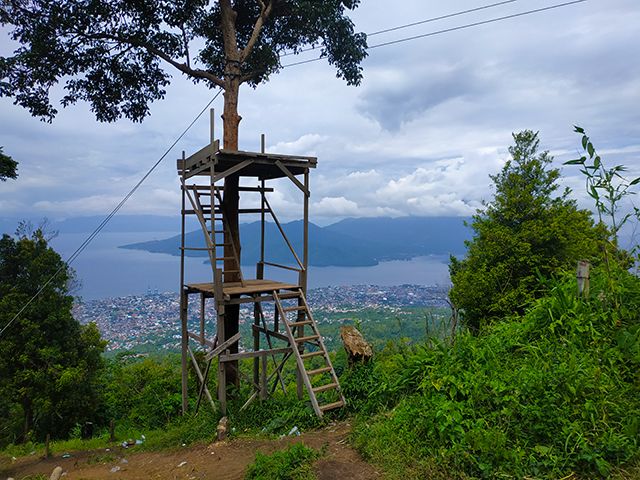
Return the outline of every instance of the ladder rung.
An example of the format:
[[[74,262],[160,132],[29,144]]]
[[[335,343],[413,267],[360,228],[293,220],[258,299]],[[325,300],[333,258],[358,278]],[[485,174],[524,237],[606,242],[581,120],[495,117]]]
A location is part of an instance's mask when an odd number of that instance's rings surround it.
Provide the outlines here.
[[[291,307],[283,308],[284,313],[285,312],[298,311],[306,310],[306,307],[304,306],[297,306],[295,307]]]
[[[319,335],[311,335],[313,336],[308,336],[295,338],[295,341],[298,343],[306,342],[311,340],[315,340],[319,338]]]
[[[341,400],[339,401],[319,406],[319,409],[324,412],[325,411],[337,408],[344,406],[344,402]]]
[[[314,356],[324,355],[324,352],[321,350],[317,350],[317,351],[301,354],[300,356],[303,360],[309,358],[316,357]]]
[[[234,273],[238,273],[241,271],[239,270],[236,269],[232,270],[223,270],[222,272],[223,274]]]
[[[279,299],[285,299],[300,298],[300,294],[297,292],[293,292],[289,293],[281,293],[283,294],[278,293],[277,295]]]
[[[311,376],[324,373],[331,371],[332,368],[329,366],[325,367],[319,368],[318,369],[310,370],[306,372],[308,376]]]
[[[288,324],[292,327],[296,327],[299,326],[312,324],[313,322],[309,320],[305,320],[305,321],[295,322],[291,322]]]
[[[233,260],[236,258],[234,257],[216,257],[215,260],[218,261],[229,260]]]
[[[318,392],[320,392],[336,388],[338,387],[338,384],[336,383],[331,383],[329,384],[328,384],[313,388],[312,390],[317,393]]]

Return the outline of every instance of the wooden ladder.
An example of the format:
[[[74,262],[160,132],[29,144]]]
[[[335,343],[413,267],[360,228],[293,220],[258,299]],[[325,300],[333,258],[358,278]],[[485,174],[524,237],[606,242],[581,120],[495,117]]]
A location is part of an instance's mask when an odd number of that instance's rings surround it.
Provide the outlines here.
[[[194,191],[194,209],[199,212],[198,215],[207,243],[211,263],[214,270],[218,268],[218,264],[223,263],[221,268],[223,283],[226,275],[235,274],[239,277],[241,285],[245,285],[237,254],[238,250],[233,240],[229,243],[224,243],[224,240],[218,242],[218,237],[223,236],[228,230],[228,226],[226,218],[223,213],[222,204],[222,199],[215,187],[210,190],[202,192],[196,188]],[[224,269],[224,261],[230,261],[231,259],[236,267],[230,270]],[[232,247],[232,256],[224,256],[224,249],[227,245]],[[202,203],[202,197],[209,199],[209,203]],[[219,253],[222,248],[223,254]]]
[[[284,326],[302,379],[309,394],[312,406],[316,414],[321,418],[326,411],[344,406],[346,402],[340,387],[339,382],[320,333],[317,324],[312,315],[302,289],[298,289],[294,292],[289,291],[282,293],[274,290],[273,295],[277,310]],[[319,393],[333,391],[337,392],[337,400],[321,404],[318,397]],[[304,362],[313,358],[321,358],[323,362],[321,367],[308,368]],[[314,386],[312,378],[320,376],[325,380],[329,377],[329,382]],[[291,307],[283,306],[282,300],[297,300],[297,305]],[[303,347],[308,344],[316,348],[306,354]],[[308,335],[304,331],[305,326],[309,326],[311,330]],[[289,317],[293,312],[295,316]]]

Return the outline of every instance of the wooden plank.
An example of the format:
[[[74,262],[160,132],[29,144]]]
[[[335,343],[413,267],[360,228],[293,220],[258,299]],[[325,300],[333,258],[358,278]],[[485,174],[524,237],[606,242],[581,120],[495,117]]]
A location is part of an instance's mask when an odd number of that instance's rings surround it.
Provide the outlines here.
[[[260,159],[275,161],[273,160],[288,161],[297,161],[303,163],[309,163],[315,166],[317,163],[317,157],[309,156],[293,155],[269,153],[254,152],[237,150],[220,149],[217,155],[221,156],[251,158]]]

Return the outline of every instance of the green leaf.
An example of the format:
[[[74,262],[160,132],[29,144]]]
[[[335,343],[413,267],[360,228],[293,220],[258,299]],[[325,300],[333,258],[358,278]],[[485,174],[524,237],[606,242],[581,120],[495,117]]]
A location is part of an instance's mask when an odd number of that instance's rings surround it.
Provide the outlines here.
[[[563,165],[580,165],[584,164],[585,160],[585,157],[581,157],[583,158],[571,160],[563,163],[565,164]]]
[[[594,162],[594,168],[596,169],[600,167],[601,163],[601,158],[600,156],[596,156]]]
[[[637,178],[633,180],[629,183],[629,186],[632,186],[637,184],[640,183],[640,177]]]
[[[582,145],[583,149],[585,149],[587,148],[588,138],[586,135],[583,135],[582,140]]]
[[[578,126],[574,125],[574,132],[583,134],[585,133],[584,129]]]
[[[595,151],[593,146],[591,142],[588,142],[587,146],[587,150],[590,158],[593,158]]]

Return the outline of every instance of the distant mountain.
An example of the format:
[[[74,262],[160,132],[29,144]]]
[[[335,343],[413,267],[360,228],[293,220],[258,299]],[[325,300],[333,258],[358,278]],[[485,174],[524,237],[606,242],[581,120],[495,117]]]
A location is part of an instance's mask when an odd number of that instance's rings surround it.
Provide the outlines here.
[[[405,217],[401,218],[357,218],[347,219],[325,227],[321,227],[311,223],[309,227],[310,254],[309,263],[313,266],[370,266],[386,260],[410,259],[417,256],[459,254],[464,251],[464,241],[471,237],[471,232],[464,224],[465,219],[460,217]],[[275,225],[267,222],[265,230],[267,261],[294,265],[295,261]],[[240,232],[243,243],[242,256],[244,265],[258,262],[260,247],[260,222],[240,224]],[[120,248],[136,249],[179,256],[180,235],[165,239],[125,245]],[[301,255],[303,234],[302,221],[292,221],[282,226],[297,253]],[[202,232],[196,229],[185,236],[186,246],[200,248],[206,246]],[[207,256],[206,251],[186,251],[189,256]]]

